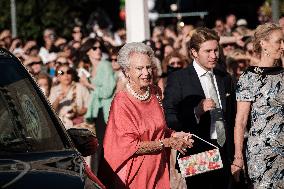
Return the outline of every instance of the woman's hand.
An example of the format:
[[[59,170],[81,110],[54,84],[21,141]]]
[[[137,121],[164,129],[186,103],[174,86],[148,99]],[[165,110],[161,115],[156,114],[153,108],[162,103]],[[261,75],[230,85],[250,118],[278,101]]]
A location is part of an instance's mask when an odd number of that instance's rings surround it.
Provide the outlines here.
[[[231,165],[231,172],[236,182],[239,182],[240,180],[240,174],[242,170],[243,172],[244,166],[244,160],[242,159],[238,159],[240,158],[236,159],[236,157]]]
[[[83,74],[80,79],[81,80],[79,80],[81,84],[88,88],[88,89],[93,90],[95,89],[95,86],[89,82],[85,74]]]
[[[171,138],[166,138],[162,140],[162,141],[165,146],[165,147],[169,147],[174,149],[177,150],[184,155],[187,151],[187,150],[185,149],[193,147],[192,146],[193,140],[189,138],[186,140],[182,137],[169,137]]]
[[[58,112],[59,103],[64,99],[65,95],[62,91],[57,97],[55,101],[54,101],[52,105],[54,109],[54,110]]]
[[[192,137],[190,133],[180,132],[174,132],[172,135],[172,137],[182,138],[187,141],[190,139],[192,138],[190,137]]]
[[[58,100],[58,102],[62,101],[65,97],[67,95],[63,92],[61,92],[58,96],[56,100]]]
[[[27,41],[24,46],[23,49],[25,52],[34,46],[38,45],[37,44],[36,41],[32,40],[28,41]]]

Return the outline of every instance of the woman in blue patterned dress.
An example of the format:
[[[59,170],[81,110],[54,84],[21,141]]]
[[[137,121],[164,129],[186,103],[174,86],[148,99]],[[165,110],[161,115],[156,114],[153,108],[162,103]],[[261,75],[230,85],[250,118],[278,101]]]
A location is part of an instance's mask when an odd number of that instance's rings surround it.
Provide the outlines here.
[[[243,150],[244,132],[249,115],[251,115],[250,119],[251,125],[247,144],[246,153],[248,173],[253,185],[252,187],[256,189],[276,189],[284,188],[284,101],[284,74],[283,67],[279,66],[279,61],[284,49],[284,35],[279,26],[271,23],[269,23],[258,26],[255,32],[254,50],[260,55],[258,65],[253,67],[249,67],[241,76],[237,85],[237,111],[234,134],[235,148],[235,153],[234,160],[231,166],[232,174],[237,177],[244,165]]]

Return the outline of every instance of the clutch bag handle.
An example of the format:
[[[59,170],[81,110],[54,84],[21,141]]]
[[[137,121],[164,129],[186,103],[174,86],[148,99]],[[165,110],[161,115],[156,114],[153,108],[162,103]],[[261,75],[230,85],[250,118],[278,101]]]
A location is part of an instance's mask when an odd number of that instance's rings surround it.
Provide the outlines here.
[[[201,138],[194,134],[190,134],[193,136],[206,143],[218,149],[220,148],[215,145]]]
[[[215,145],[205,140],[194,134],[191,134],[191,135],[204,142],[218,149],[220,148]],[[179,158],[180,154],[178,151],[177,160]]]

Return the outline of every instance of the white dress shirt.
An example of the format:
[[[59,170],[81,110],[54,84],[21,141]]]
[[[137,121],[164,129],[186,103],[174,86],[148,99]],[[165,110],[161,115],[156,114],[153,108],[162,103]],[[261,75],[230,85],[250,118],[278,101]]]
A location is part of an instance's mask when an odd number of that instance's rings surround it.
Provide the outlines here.
[[[193,62],[193,66],[196,71],[201,84],[203,90],[205,94],[206,98],[210,98],[209,91],[207,84],[209,82],[211,82],[207,76],[206,78],[206,74],[208,71],[203,68],[194,60]],[[215,126],[211,122],[210,131],[210,138],[213,139],[217,139],[217,135]],[[212,72],[213,75],[215,88],[217,89],[218,100],[220,105],[221,110],[222,109],[222,105],[221,103],[220,96],[217,84],[215,74],[214,76],[213,70],[212,70],[208,72]],[[199,122],[199,119],[196,115],[197,122]]]

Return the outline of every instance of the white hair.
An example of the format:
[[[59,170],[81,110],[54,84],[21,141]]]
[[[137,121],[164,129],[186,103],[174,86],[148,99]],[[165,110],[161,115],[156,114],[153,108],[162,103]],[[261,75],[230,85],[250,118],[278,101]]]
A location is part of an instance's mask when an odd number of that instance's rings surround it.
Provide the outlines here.
[[[129,68],[130,64],[129,60],[130,56],[134,53],[138,53],[148,55],[152,64],[153,64],[155,60],[154,59],[155,57],[152,48],[145,44],[141,42],[131,42],[133,43],[128,43],[123,46],[120,50],[118,54],[117,61],[118,63],[122,68],[124,70],[128,68]]]

